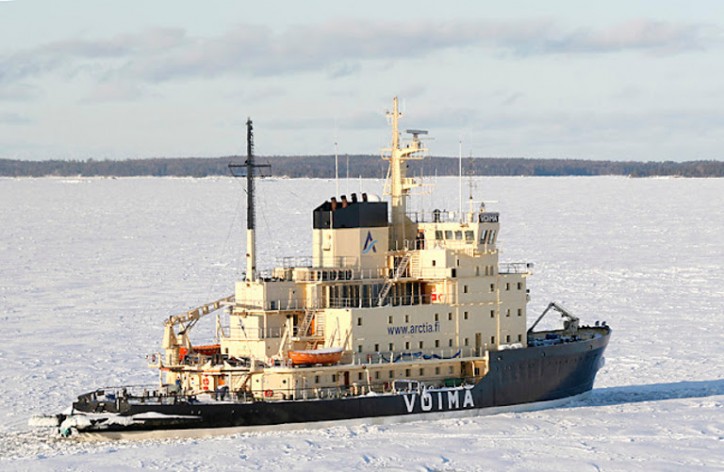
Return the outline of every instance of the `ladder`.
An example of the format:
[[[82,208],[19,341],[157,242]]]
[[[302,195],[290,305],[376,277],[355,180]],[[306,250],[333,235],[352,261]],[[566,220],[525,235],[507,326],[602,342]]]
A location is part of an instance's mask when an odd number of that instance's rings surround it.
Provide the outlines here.
[[[411,256],[411,253],[407,252],[403,257],[399,263],[395,270],[392,278],[388,278],[379,295],[377,306],[379,307],[384,305],[386,298],[395,282],[403,275],[409,264]]]
[[[309,329],[314,318],[315,313],[314,310],[309,309],[305,309],[304,317],[298,326],[297,333],[297,337],[306,337]]]
[[[296,336],[297,338],[318,337],[323,336],[324,330],[324,317],[317,317],[316,315],[319,310],[315,309],[305,308],[304,316],[298,326]],[[315,328],[313,333],[308,332],[313,321],[315,321]]]

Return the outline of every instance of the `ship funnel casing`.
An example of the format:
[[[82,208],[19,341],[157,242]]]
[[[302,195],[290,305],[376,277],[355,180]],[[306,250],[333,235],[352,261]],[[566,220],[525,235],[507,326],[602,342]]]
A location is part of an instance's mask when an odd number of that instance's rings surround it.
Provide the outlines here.
[[[347,201],[347,206],[336,206],[330,201],[324,203],[313,211],[313,266],[318,267],[330,267],[353,266],[365,269],[373,269],[384,266],[389,240],[388,203],[383,201],[376,201]]]

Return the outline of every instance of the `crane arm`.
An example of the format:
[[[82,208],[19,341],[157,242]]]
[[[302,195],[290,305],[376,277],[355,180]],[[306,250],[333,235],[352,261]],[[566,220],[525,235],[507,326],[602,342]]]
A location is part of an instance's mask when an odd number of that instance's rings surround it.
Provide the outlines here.
[[[225,306],[233,305],[235,299],[234,295],[230,295],[192,309],[180,314],[169,317],[165,322],[165,326],[168,327],[180,325],[183,325],[182,332],[191,328],[200,318],[213,312]]]

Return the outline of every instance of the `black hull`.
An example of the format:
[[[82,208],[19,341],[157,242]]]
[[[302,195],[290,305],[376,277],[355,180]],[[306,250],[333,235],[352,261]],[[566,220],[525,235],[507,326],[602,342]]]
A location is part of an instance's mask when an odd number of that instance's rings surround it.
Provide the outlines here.
[[[384,394],[345,398],[241,403],[227,402],[159,404],[154,402],[121,404],[119,413],[124,417],[134,416],[143,419],[123,422],[103,421],[77,428],[79,432],[107,433],[120,432],[191,429],[239,428],[423,414],[482,409],[551,401],[579,395],[591,390],[610,335],[607,328],[603,335],[588,340],[541,347],[531,347],[491,352],[489,361],[490,371],[475,386],[434,389],[421,393]],[[93,412],[98,405],[78,400],[73,406],[78,412]]]

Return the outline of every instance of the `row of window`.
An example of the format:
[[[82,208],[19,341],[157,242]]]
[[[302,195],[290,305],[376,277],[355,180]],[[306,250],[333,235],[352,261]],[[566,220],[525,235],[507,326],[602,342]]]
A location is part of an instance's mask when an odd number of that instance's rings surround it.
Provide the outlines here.
[[[470,242],[474,241],[474,231],[470,230],[463,231],[459,230],[454,231],[452,230],[435,230],[435,240],[455,240],[462,241],[464,236],[465,241]]]
[[[506,292],[511,290],[511,286],[510,282],[506,282],[505,287]],[[494,293],[495,289],[495,285],[496,284],[492,283],[489,286],[489,291]],[[517,282],[517,290],[522,290],[523,288],[523,283],[521,282]],[[467,294],[468,292],[468,285],[463,285],[463,293]],[[487,267],[486,269],[486,276],[487,274]],[[477,269],[476,272],[478,272]]]
[[[388,315],[388,324],[394,324],[394,319],[393,315]],[[469,312],[464,310],[463,315],[463,319],[468,321],[469,317]],[[434,313],[434,322],[440,322],[440,317],[438,313]],[[410,323],[410,315],[406,314],[404,317],[404,323]],[[362,317],[357,317],[357,326],[362,326]],[[453,321],[453,316],[452,312],[448,312],[448,321]],[[522,308],[517,308],[517,316],[522,317]],[[490,310],[490,318],[495,318],[495,310]],[[511,316],[511,310],[509,307],[506,311],[506,316],[509,317]]]
[[[469,243],[474,241],[475,238],[473,230],[464,230],[466,231],[458,230],[435,230],[435,240],[451,240],[460,241],[464,240]],[[483,229],[480,235],[479,244],[492,244],[495,242],[496,230],[492,229],[489,230]]]
[[[480,244],[493,244],[495,241],[496,232],[495,228],[490,230],[484,230],[481,232],[480,239]]]
[[[387,378],[394,379],[396,375],[400,377],[410,378],[413,374],[413,369],[407,367],[404,371],[404,376],[402,370],[391,370],[387,371]],[[415,373],[420,376],[426,376],[426,368],[418,368]],[[380,370],[375,370],[373,376],[375,380],[379,380],[382,378],[382,374]],[[448,375],[455,375],[455,370],[451,364],[446,370]],[[357,379],[359,381],[366,381],[365,374],[362,372],[358,372]],[[438,366],[434,368],[434,375],[438,376],[442,374],[442,368]],[[322,375],[314,375],[314,383],[317,384],[321,383],[322,379]],[[338,378],[338,374],[331,374],[331,382],[336,383]]]
[[[493,265],[488,265],[484,266],[484,275],[487,276],[491,275],[489,276],[495,275],[495,270]],[[480,266],[476,266],[475,271],[475,276],[479,276],[481,275]],[[459,262],[458,260],[458,264],[459,266]]]

